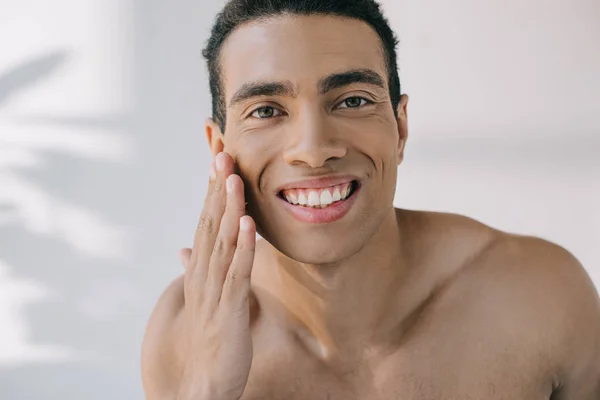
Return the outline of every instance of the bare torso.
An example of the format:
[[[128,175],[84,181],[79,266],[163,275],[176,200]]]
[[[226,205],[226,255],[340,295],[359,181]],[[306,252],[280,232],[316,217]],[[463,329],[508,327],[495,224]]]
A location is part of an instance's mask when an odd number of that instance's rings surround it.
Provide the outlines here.
[[[546,266],[563,258],[567,264],[570,255],[558,247],[538,239],[502,234],[466,218],[443,214],[407,212],[407,222],[415,227],[410,244],[414,265],[405,283],[398,287],[399,316],[395,324],[387,328],[394,334],[382,340],[375,338],[359,338],[334,352],[322,352],[304,328],[289,315],[270,279],[271,271],[261,255],[263,245],[259,246],[253,275],[252,330],[254,357],[243,400],[294,399],[340,399],[411,399],[415,400],[474,399],[546,400],[563,398],[557,389],[570,362],[587,362],[578,356],[586,350],[568,342],[574,333],[564,326],[571,321],[573,310],[561,305],[572,298],[573,286],[585,281],[585,277],[568,279],[569,273]],[[181,344],[183,296],[182,280],[178,278],[165,293],[155,313],[164,313],[157,323],[172,325],[169,336],[161,345],[162,380],[176,392],[186,356]],[[598,303],[590,297],[591,306],[597,309]],[[590,357],[597,362],[600,352]]]

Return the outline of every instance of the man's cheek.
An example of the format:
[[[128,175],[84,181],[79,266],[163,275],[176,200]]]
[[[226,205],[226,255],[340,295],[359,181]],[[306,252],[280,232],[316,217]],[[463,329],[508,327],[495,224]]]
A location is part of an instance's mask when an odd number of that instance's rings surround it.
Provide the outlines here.
[[[246,184],[246,179],[248,175],[249,170],[246,162],[247,158],[244,156],[244,152],[239,150],[236,146],[229,144],[224,147],[224,152],[228,153],[232,157],[234,161],[234,173],[240,175]]]
[[[256,209],[260,200],[260,194],[257,185],[258,177],[253,173],[251,168],[242,162],[236,162],[235,167],[235,173],[239,175],[243,181],[245,198],[247,205],[247,211],[254,210]],[[253,217],[255,217],[255,215],[248,214]]]
[[[262,200],[255,191],[250,188],[246,189],[246,214],[253,218],[257,227],[257,231],[261,236],[264,231],[264,222],[268,215],[265,215],[266,210],[268,209]]]

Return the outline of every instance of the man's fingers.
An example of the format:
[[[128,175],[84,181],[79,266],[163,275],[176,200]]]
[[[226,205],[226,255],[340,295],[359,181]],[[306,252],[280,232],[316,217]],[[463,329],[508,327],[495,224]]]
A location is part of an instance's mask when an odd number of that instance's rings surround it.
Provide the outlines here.
[[[247,305],[250,286],[251,273],[254,261],[256,241],[256,227],[253,219],[249,216],[243,216],[240,220],[240,227],[235,254],[227,274],[221,299],[224,304],[234,307],[234,311],[245,310]]]
[[[237,175],[233,174],[228,177],[226,184],[227,190],[227,200],[226,209],[220,224],[219,233],[216,239],[209,266],[207,282],[207,293],[209,293],[211,305],[216,306],[220,298],[225,277],[232,261],[235,253],[238,236],[240,219],[245,213],[245,206],[243,180]]]
[[[192,248],[184,248],[179,251],[178,255],[181,262],[185,269],[186,270],[189,268],[190,260],[192,252]]]
[[[233,159],[227,153],[221,153],[217,155],[215,162],[216,168],[216,178],[211,178],[207,195],[204,204],[202,213],[199,220],[195,235],[193,248],[190,258],[190,268],[186,269],[187,279],[195,286],[199,285],[203,286],[206,281],[207,271],[210,258],[218,232],[219,227],[225,208],[225,183],[226,179],[233,171]]]

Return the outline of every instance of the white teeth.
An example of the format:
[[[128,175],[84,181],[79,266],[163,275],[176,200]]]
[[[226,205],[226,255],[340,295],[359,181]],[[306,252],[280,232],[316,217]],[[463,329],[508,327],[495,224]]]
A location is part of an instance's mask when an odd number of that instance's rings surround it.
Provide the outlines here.
[[[289,202],[293,204],[298,204],[298,200],[296,194],[294,193],[288,193],[287,195],[286,193],[286,198],[288,201]]]
[[[333,194],[333,198],[332,198],[334,202],[337,201],[341,200],[342,197],[340,191],[338,187],[337,186],[334,190]]]
[[[323,190],[320,197],[320,202],[322,206],[326,206],[332,203],[333,201],[333,199],[331,194],[329,190]]]
[[[294,190],[290,190],[283,193],[283,198],[292,204],[297,205],[319,208],[325,208],[332,204],[332,203],[344,200],[350,195],[352,184],[345,184],[324,189],[316,190],[302,189]]]
[[[307,204],[307,199],[305,193],[301,192],[300,192],[298,196],[298,204],[301,205],[306,206]]]
[[[309,192],[308,201],[308,205],[311,206],[315,206],[320,205],[320,198],[316,191],[311,191]]]

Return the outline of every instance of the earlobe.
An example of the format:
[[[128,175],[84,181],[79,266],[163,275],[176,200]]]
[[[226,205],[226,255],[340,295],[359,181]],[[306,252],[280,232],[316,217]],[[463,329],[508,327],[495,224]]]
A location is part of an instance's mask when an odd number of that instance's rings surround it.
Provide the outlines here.
[[[224,150],[223,134],[219,126],[213,119],[210,118],[205,121],[205,130],[207,141],[213,155],[215,156]]]
[[[398,127],[398,137],[397,160],[397,164],[400,165],[404,158],[404,153],[406,144],[408,137],[407,114],[408,95],[402,95],[399,103],[397,111],[398,117],[397,121]]]

